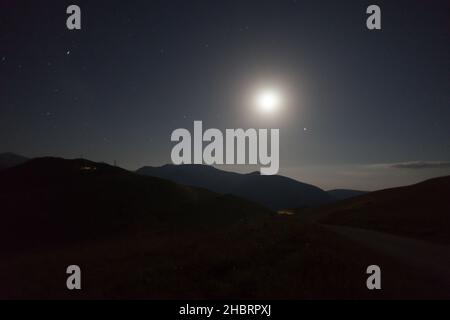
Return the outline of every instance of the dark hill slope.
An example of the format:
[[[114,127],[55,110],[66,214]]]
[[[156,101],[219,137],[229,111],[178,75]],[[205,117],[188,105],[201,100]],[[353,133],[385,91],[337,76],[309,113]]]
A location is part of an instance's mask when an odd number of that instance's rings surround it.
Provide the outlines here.
[[[323,216],[322,221],[326,223],[351,226],[370,229],[442,242],[450,243],[450,176],[425,181],[415,185],[378,191],[326,206],[318,210],[315,214],[319,216]]]
[[[353,198],[357,196],[363,195],[369,193],[365,191],[354,190],[344,189],[334,189],[336,190],[331,190],[326,192],[331,196],[333,200],[338,201]]]
[[[6,169],[19,165],[29,160],[28,158],[12,153],[1,153],[0,156],[0,171]]]
[[[1,233],[2,247],[6,246],[11,248],[43,243],[54,244],[64,241],[81,240],[128,232],[147,232],[165,228],[185,228],[189,227],[212,228],[236,223],[269,214],[267,210],[246,201],[229,196],[224,196],[205,190],[183,186],[162,179],[142,176],[116,167],[84,160],[66,160],[54,158],[39,158],[0,173]]]

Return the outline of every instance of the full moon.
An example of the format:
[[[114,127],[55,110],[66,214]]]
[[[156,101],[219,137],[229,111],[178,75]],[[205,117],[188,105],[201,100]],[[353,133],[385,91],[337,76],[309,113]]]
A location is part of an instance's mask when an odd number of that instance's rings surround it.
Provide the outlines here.
[[[268,89],[260,92],[256,95],[255,100],[256,105],[259,111],[266,114],[272,114],[276,112],[277,112],[281,105],[282,99],[281,94],[277,91],[272,89]]]

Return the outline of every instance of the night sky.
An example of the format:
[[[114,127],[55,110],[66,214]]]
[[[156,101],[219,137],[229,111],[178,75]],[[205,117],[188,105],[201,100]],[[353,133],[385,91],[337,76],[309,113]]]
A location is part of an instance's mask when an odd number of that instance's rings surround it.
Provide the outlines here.
[[[81,157],[111,163],[133,170],[144,165],[162,165],[170,162],[171,132],[178,128],[193,129],[193,120],[202,120],[205,128],[280,128],[280,173],[327,189],[339,187],[370,190],[416,182],[431,177],[450,173],[450,1],[306,1],[296,0],[111,1],[46,1],[0,0],[0,152],[13,152],[30,157],[50,155],[71,158]],[[278,87],[286,97],[283,108],[277,116],[265,117],[254,112],[247,101],[256,87],[265,85]],[[69,31],[66,27],[66,7],[71,4],[80,5],[82,12],[82,31]],[[382,9],[382,31],[369,31],[366,27],[366,7],[377,3]],[[247,172],[253,168],[233,168],[229,170]]]

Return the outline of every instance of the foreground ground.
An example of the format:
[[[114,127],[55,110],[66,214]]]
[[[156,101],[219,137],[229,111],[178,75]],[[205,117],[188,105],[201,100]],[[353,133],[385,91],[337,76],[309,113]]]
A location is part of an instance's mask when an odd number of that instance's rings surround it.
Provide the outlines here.
[[[26,252],[4,259],[0,265],[0,298],[52,298],[75,299],[86,298],[197,299],[313,299],[450,298],[450,285],[438,270],[419,263],[409,263],[408,259],[402,259],[360,240],[360,236],[343,229],[335,229],[313,223],[307,223],[295,217],[275,216],[264,222],[252,225],[243,225],[225,231],[169,232],[136,235],[105,241],[35,252]],[[65,287],[66,279],[65,268],[71,264],[78,264],[82,270],[82,291],[70,292]],[[366,267],[377,263],[382,269],[382,291],[369,291],[366,287]]]

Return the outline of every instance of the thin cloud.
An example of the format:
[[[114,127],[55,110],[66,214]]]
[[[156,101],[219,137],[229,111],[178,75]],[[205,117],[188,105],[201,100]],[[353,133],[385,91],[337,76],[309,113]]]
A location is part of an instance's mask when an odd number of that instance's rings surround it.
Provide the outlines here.
[[[391,168],[402,169],[431,169],[431,168],[435,169],[450,168],[450,162],[448,161],[414,161],[412,162],[407,162],[391,164]]]

